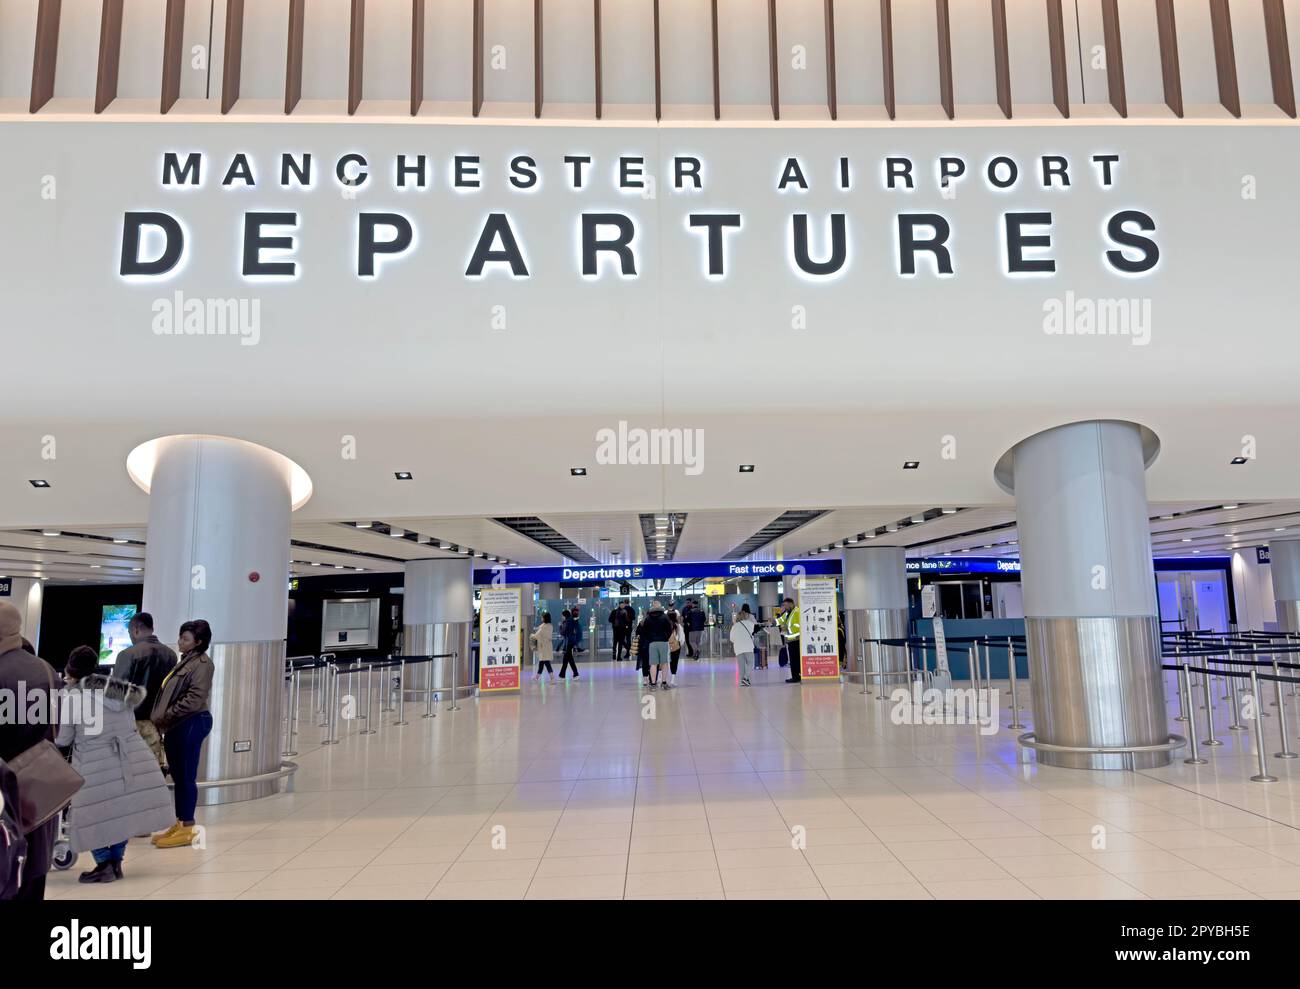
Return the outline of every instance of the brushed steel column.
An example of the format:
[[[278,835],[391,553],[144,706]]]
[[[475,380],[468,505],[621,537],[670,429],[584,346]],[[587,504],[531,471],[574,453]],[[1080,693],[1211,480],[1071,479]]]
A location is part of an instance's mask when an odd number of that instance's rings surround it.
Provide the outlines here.
[[[906,652],[903,648],[869,643],[865,656],[858,653],[861,639],[904,638],[908,633],[909,618],[904,547],[862,546],[843,550],[843,596],[845,612],[847,648],[868,675],[877,671],[898,672],[905,668]]]
[[[424,701],[429,689],[448,695],[454,682],[460,694],[469,693],[472,686],[471,624],[473,619],[473,560],[462,557],[410,561],[405,566],[404,597],[404,632],[405,652],[409,655],[439,655],[456,651],[455,670],[450,659],[439,659],[430,664],[420,664],[408,670],[406,680],[406,700]]]
[[[201,753],[200,781],[236,780],[276,773],[281,764],[283,701],[283,676],[284,644],[283,640],[213,644],[208,652],[214,664],[213,702],[213,727]],[[259,798],[279,792],[282,780],[272,779],[254,783],[200,787],[199,802],[206,806]]]
[[[1300,634],[1300,539],[1274,539],[1269,542],[1270,567],[1276,610],[1276,620],[1281,631]]]
[[[1004,488],[1015,493],[1035,735],[1036,741],[1061,746],[1104,747],[1160,745],[1168,741],[1158,613],[1150,541],[1144,471],[1160,448],[1152,432],[1127,421],[1089,421],[1052,428],[1021,441],[999,463],[995,476]],[[1169,764],[1169,751],[1095,754],[1038,750],[1039,764],[1090,769],[1149,768]]]

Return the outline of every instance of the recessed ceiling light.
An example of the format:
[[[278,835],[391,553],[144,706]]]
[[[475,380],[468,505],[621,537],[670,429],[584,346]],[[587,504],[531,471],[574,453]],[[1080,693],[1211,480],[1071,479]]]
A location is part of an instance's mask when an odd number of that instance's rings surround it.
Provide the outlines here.
[[[739,473],[753,473],[755,470],[755,465],[751,464],[743,464],[739,466]]]
[[[919,468],[919,461],[906,461],[903,466],[903,469],[908,470],[913,470]]]
[[[33,479],[28,481],[33,487],[40,488],[49,488],[50,484],[47,480],[41,479]]]
[[[347,568],[343,565],[334,565],[334,568],[337,569],[342,570]]]
[[[1172,520],[1175,516],[1172,514],[1167,514],[1159,517],[1163,520]]]
[[[57,530],[42,530],[42,535],[49,537],[56,537],[62,535],[61,531]]]
[[[957,514],[957,509],[955,508],[942,508],[942,514],[946,515]]]
[[[464,547],[460,547],[457,552],[463,555],[467,555],[471,553],[471,549]]]
[[[115,538],[112,540],[114,544],[118,544],[120,545],[129,543],[127,539],[119,538]]]
[[[400,481],[413,479],[413,474],[408,471],[399,471],[395,472],[395,479]]]
[[[1191,552],[1194,554],[1199,554],[1201,550],[1197,549],[1193,549]]]
[[[572,467],[570,471],[571,476],[587,476],[587,469],[584,467]]]
[[[912,524],[918,524],[922,523],[926,521],[923,515],[915,515],[917,516],[912,516],[910,520]]]
[[[405,536],[405,531],[399,528],[393,527],[388,533],[390,537],[399,538]]]
[[[1237,508],[1240,506],[1237,504],[1225,504],[1220,507],[1225,510],[1232,510]]]
[[[847,545],[852,545],[856,544],[860,541],[858,537],[854,537],[847,540]]]
[[[317,566],[321,566],[321,563],[317,562],[312,562],[311,561],[310,566],[316,567]]]
[[[1189,537],[1183,537],[1181,540],[1182,542],[1187,543],[1192,542],[1192,539]]]
[[[142,572],[143,568],[139,567],[133,567],[131,572]]]
[[[93,569],[97,569],[101,568],[101,565],[96,564],[92,564],[88,566]]]
[[[355,522],[355,527],[359,529],[369,529],[373,526],[371,522]]]
[[[1230,465],[1242,465],[1247,462],[1247,458],[1240,456],[1231,458]]]
[[[1286,531],[1286,527],[1279,527],[1274,529],[1275,532],[1282,532]]]

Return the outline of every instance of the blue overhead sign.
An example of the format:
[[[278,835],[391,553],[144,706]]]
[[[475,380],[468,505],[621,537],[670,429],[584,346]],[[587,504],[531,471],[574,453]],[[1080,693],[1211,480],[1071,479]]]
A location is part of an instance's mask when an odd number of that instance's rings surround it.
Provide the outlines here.
[[[1257,564],[1270,564],[1270,548],[1267,546],[1256,546],[1257,556]]]
[[[908,574],[1004,573],[1021,573],[1020,559],[988,558],[924,558],[905,562]]]
[[[841,560],[828,558],[823,560],[804,560],[796,562],[756,561],[673,562],[620,565],[576,565],[560,567],[500,567],[474,570],[475,584],[490,584],[499,573],[504,583],[588,583],[664,579],[739,578],[777,578],[798,574],[813,576],[839,575],[842,571]]]

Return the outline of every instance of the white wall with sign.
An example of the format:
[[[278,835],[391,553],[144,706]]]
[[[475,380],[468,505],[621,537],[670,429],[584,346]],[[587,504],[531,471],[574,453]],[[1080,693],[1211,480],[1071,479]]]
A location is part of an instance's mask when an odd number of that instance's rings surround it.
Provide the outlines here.
[[[97,503],[87,506],[71,484],[4,493],[0,525],[41,524],[56,514],[98,524],[143,518],[143,501],[121,467],[134,444],[166,432],[226,432],[278,448],[306,468],[317,484],[306,515],[427,514],[429,489],[353,483],[357,466],[339,458],[340,435],[352,435],[367,456],[437,480],[437,513],[484,513],[518,508],[514,478],[527,477],[533,511],[644,507],[644,471],[599,467],[577,487],[566,467],[593,462],[594,432],[623,420],[706,429],[705,470],[659,469],[664,499],[686,507],[1002,502],[991,468],[1002,452],[1031,432],[1077,418],[1125,417],[1153,428],[1163,447],[1148,477],[1152,499],[1194,498],[1231,482],[1235,497],[1278,497],[1297,489],[1300,461],[1279,455],[1294,435],[1293,361],[1260,359],[1293,352],[1292,285],[1300,201],[1291,173],[1300,133],[1292,124],[923,126],[553,127],[346,121],[203,122],[184,116],[155,121],[35,122],[0,118],[0,191],[8,235],[0,243],[6,362],[25,370],[10,381],[0,456],[34,476],[96,478]],[[166,210],[185,228],[186,257],[165,279],[124,278],[118,273],[125,212]],[[295,212],[294,277],[246,279],[240,272],[246,213]],[[899,276],[898,216],[937,213],[951,226],[952,276],[937,276],[923,255],[916,275]],[[635,274],[621,274],[607,252],[593,278],[580,270],[582,213],[623,213],[634,226]],[[1107,220],[1130,209],[1152,217],[1160,262],[1142,278],[1120,274],[1108,260]],[[368,278],[356,274],[359,215],[398,212],[412,223],[412,246]],[[197,301],[206,317],[213,301],[258,312],[257,336],[157,333],[159,315]],[[1027,254],[1056,261],[1056,273],[1008,277],[1005,213],[1050,212],[1050,246]],[[464,272],[490,213],[504,213],[527,261],[528,278],[494,265],[476,279]],[[831,214],[844,215],[847,259],[834,275],[807,275],[793,264],[793,216],[807,214],[811,258],[826,259]],[[724,235],[726,276],[708,276],[705,231],[688,227],[690,214],[738,213],[741,227]],[[1053,311],[1075,326],[1082,307],[1141,322],[1142,331],[1102,336],[1048,333]],[[204,153],[202,188],[162,187],[163,152]],[[395,156],[426,154],[434,176],[427,190],[394,188]],[[314,154],[314,188],[279,187],[280,153]],[[886,155],[912,159],[917,188],[885,190],[882,175]],[[334,163],[348,152],[366,156],[370,178],[350,188],[334,180]],[[642,158],[654,191],[618,189],[619,157]],[[991,188],[983,168],[999,154],[1018,163],[1021,179],[1007,191]],[[454,155],[478,155],[481,188],[450,189]],[[704,189],[673,190],[674,156],[700,159]],[[968,170],[945,198],[935,177],[940,156],[962,157]],[[257,187],[221,187],[234,154],[247,154]],[[531,156],[541,181],[530,191],[511,187],[509,162]],[[1065,158],[1071,186],[1042,187],[1042,155]],[[776,190],[788,157],[797,157],[810,188]],[[58,462],[40,461],[40,439],[62,421]],[[585,183],[574,190],[566,155],[591,156]],[[1249,434],[1260,453],[1245,469],[1227,466]],[[148,371],[150,401],[133,396],[127,367]],[[763,485],[738,485],[735,465],[758,462]],[[1112,186],[1100,182],[1096,154],[1118,154]],[[609,387],[610,366],[639,367]],[[955,457],[940,452],[944,436],[955,437]],[[848,158],[849,188],[841,187],[840,157]]]

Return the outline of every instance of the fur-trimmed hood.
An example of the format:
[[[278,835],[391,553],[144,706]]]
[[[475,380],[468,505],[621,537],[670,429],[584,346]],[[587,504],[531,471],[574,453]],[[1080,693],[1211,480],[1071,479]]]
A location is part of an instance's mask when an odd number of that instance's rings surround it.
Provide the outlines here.
[[[134,709],[145,699],[146,691],[144,687],[103,674],[95,673],[80,680],[73,689],[104,692],[104,706],[110,710]]]

